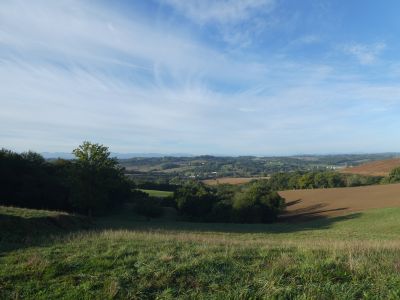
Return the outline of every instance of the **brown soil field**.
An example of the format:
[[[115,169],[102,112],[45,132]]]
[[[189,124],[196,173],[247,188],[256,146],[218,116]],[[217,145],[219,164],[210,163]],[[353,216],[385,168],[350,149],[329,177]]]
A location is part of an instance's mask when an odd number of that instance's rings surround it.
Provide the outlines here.
[[[346,168],[339,171],[342,173],[353,174],[367,175],[372,176],[387,176],[393,168],[400,167],[400,158],[395,158],[393,159],[375,161],[363,164],[358,166]]]
[[[375,208],[400,207],[400,184],[390,184],[386,185],[378,185],[361,187],[341,188],[318,189],[298,190],[291,190],[279,192],[280,195],[286,199],[287,211],[283,216],[284,218],[301,217],[333,217]]]
[[[229,184],[235,185],[247,183],[253,180],[264,179],[268,179],[268,177],[243,177],[239,178],[229,177],[223,177],[221,178],[211,179],[203,180],[203,184],[204,183],[208,185]]]

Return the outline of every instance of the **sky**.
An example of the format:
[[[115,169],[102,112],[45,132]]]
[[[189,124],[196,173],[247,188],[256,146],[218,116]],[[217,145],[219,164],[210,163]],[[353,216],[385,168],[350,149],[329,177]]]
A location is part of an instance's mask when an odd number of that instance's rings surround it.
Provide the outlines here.
[[[47,0],[0,0],[0,146],[14,151],[69,152],[84,140],[101,143],[108,146],[112,152],[129,153],[177,153],[231,155],[272,155],[392,152],[400,151],[400,2],[396,0],[377,1],[373,0],[142,0]]]

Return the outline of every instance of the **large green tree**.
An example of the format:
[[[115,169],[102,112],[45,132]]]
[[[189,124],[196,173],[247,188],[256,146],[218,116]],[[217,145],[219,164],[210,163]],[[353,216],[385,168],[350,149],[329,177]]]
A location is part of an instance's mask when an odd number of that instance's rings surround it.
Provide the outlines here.
[[[127,185],[121,168],[119,168],[117,160],[110,157],[110,153],[107,147],[100,144],[92,143],[85,141],[77,148],[72,151],[76,158],[75,165],[75,171],[73,172],[72,201],[77,208],[91,216],[93,212],[101,212],[116,205],[124,200],[123,197],[129,195],[129,185]]]

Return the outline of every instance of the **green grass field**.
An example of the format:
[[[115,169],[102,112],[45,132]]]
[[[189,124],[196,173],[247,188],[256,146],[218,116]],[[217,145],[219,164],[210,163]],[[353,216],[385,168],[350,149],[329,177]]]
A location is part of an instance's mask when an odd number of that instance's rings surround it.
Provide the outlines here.
[[[90,230],[68,231],[60,227],[58,232],[51,230],[51,236],[46,229],[52,224],[58,228],[57,221],[43,222],[49,218],[57,218],[58,213],[0,207],[0,299],[220,299],[400,299],[400,208],[378,209],[346,216],[301,223],[261,225],[179,223],[161,219],[150,222],[143,221],[126,211],[112,217],[96,219]],[[28,222],[37,227],[35,239],[19,232],[18,238],[13,238],[8,223],[18,221]],[[81,217],[68,215],[70,219],[78,218],[77,224],[82,221]]]
[[[139,189],[139,190],[148,194],[150,195],[148,196],[156,197],[165,198],[173,195],[173,192],[169,191],[154,190],[144,189]]]

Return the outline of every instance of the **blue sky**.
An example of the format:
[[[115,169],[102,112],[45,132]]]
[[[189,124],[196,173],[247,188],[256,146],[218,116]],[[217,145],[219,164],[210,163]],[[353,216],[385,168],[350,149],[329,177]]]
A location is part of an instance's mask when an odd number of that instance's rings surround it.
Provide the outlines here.
[[[283,155],[305,153],[336,153],[400,151],[400,34],[400,1],[248,0],[210,0],[98,1],[94,0],[20,1],[2,0],[0,7],[0,146],[18,151],[30,149],[37,151],[70,151],[84,139],[108,145],[113,152],[139,152],[248,155]]]

